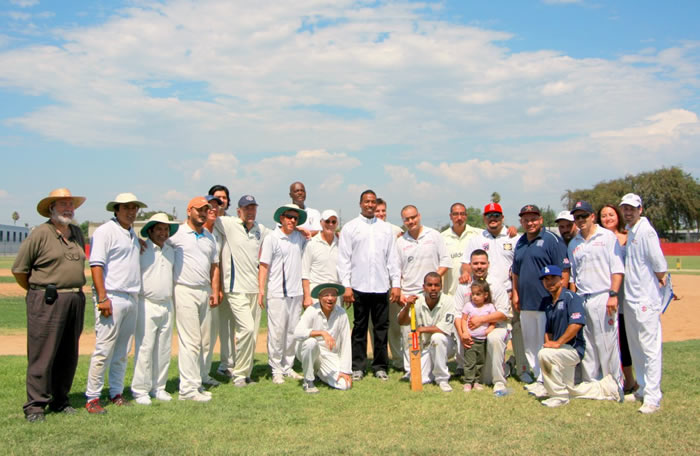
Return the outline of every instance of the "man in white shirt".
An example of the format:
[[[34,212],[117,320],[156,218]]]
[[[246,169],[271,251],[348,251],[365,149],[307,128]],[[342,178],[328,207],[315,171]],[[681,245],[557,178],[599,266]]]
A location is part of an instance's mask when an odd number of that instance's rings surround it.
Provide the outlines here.
[[[306,241],[305,236],[296,230],[297,222],[305,223],[307,213],[294,204],[287,204],[277,209],[273,217],[280,225],[263,240],[260,256],[260,265],[258,277],[258,304],[263,307],[266,284],[268,289],[267,306],[268,335],[267,348],[273,383],[284,384],[284,377],[303,379],[300,375],[293,370],[295,351],[294,331],[301,315],[303,294],[301,271],[302,256]]]
[[[641,217],[643,208],[641,199],[638,195],[630,193],[623,196],[620,206],[628,231],[628,238],[626,249],[624,291],[625,295],[624,306],[625,324],[630,351],[639,388],[635,394],[636,399],[643,399],[643,404],[639,411],[646,414],[655,412],[660,408],[662,365],[662,332],[660,318],[662,307],[662,287],[666,285],[667,264],[660,247],[658,236],[646,217]]]
[[[422,225],[420,213],[414,205],[406,205],[401,212],[402,219],[407,230],[396,242],[397,253],[401,270],[401,299],[397,302],[390,303],[389,318],[390,323],[389,332],[389,346],[391,351],[394,367],[405,371],[404,379],[408,380],[410,376],[410,369],[408,340],[410,336],[410,328],[399,324],[398,317],[401,308],[406,305],[408,297],[420,294],[424,288],[424,279],[427,273],[436,272],[442,278],[451,267],[452,263],[443,239],[439,232],[433,229]]]
[[[122,396],[128,356],[129,343],[135,332],[137,317],[137,296],[141,288],[141,279],[139,261],[139,245],[137,236],[133,229],[133,224],[139,209],[147,206],[131,193],[122,193],[106,205],[107,211],[114,213],[114,218],[97,228],[93,235],[91,242],[90,266],[93,280],[93,299],[96,305],[95,319],[96,343],[90,362],[86,392],[87,401],[86,408],[89,413],[98,414],[106,413],[98,401],[104,384],[105,372],[109,364],[110,401],[115,405],[120,406],[129,404]]]
[[[170,401],[171,397],[165,390],[171,356],[173,317],[173,289],[174,249],[165,241],[177,231],[179,225],[175,222],[170,222],[167,215],[163,213],[157,213],[150,218],[141,230],[141,236],[146,238],[145,247],[139,258],[142,281],[142,287],[139,294],[137,323],[135,337],[134,373],[131,388],[136,403],[143,405],[151,405],[151,396],[161,401]]]
[[[290,190],[289,195],[292,200],[292,203],[305,211],[307,215],[305,223],[299,223],[296,229],[304,234],[306,239],[310,239],[318,233],[321,229],[320,221],[321,215],[319,211],[305,205],[306,196],[307,196],[304,184],[300,182],[295,182],[290,185]]]
[[[306,245],[302,259],[302,282],[304,294],[303,305],[305,309],[313,304],[311,292],[316,286],[322,283],[339,283],[337,272],[338,242],[336,234],[336,229],[338,225],[338,215],[333,209],[324,210],[321,216],[321,223],[322,231],[315,235]]]
[[[229,342],[235,351],[235,363],[233,349],[226,357],[222,350],[222,360],[217,372],[232,378],[234,386],[243,387],[252,383],[250,376],[253,368],[256,341],[260,325],[261,307],[257,305],[258,291],[259,252],[263,241],[271,230],[256,221],[258,204],[252,195],[243,195],[238,202],[237,216],[219,216],[214,227],[222,233],[221,263],[223,298],[222,307],[226,311],[220,311],[220,315],[229,314],[231,319],[231,325],[228,332]]]
[[[202,382],[209,374],[205,357],[211,341],[211,309],[219,305],[220,280],[218,255],[216,242],[212,234],[204,227],[210,205],[204,197],[196,197],[189,201],[187,209],[188,219],[168,241],[175,249],[174,293],[176,312],[176,320],[179,343],[178,362],[180,376],[179,399],[205,402],[211,400],[211,394],[203,389]]]
[[[435,382],[443,392],[451,392],[452,388],[449,384],[450,376],[447,365],[447,361],[454,353],[456,344],[452,336],[452,327],[454,327],[454,303],[451,296],[441,293],[442,283],[442,276],[435,271],[425,274],[423,281],[423,293],[419,295],[411,295],[406,300],[406,304],[399,313],[398,320],[402,327],[410,328],[410,305],[413,301],[416,318],[416,330],[421,339],[421,369],[422,383]]]
[[[395,236],[397,237],[402,236],[403,232],[402,228],[389,222],[386,220],[387,214],[387,205],[386,201],[381,198],[377,198],[377,203],[375,211],[375,216],[379,219],[386,222],[390,225]]]
[[[458,284],[461,272],[460,271],[463,262],[462,259],[468,240],[479,234],[482,230],[471,226],[466,223],[468,214],[464,204],[457,202],[450,207],[449,217],[452,225],[441,233],[445,242],[448,252],[452,260],[452,267],[445,275],[443,280],[444,284],[443,289],[446,294],[454,294]]]
[[[577,201],[571,212],[578,230],[576,235],[568,245],[568,255],[571,266],[571,289],[583,298],[586,321],[583,331],[585,342],[585,353],[582,363],[582,380],[588,382],[601,379],[610,374],[616,381],[622,379],[618,341],[618,300],[617,296],[622,282],[624,267],[621,248],[616,237],[612,232],[596,225],[596,216],[591,205],[585,201]]]
[[[352,385],[351,370],[351,349],[349,321],[346,313],[341,307],[336,305],[338,296],[343,294],[346,288],[335,283],[323,283],[314,287],[311,292],[311,297],[319,301],[305,310],[295,329],[294,335],[298,343],[296,353],[302,364],[304,375],[303,389],[306,393],[319,393],[314,383],[315,377],[319,377],[324,382],[333,388],[344,390],[350,389]]]
[[[339,242],[338,273],[341,283],[345,287],[344,300],[347,306],[354,304],[354,323],[352,332],[353,380],[359,380],[363,378],[366,366],[367,348],[367,332],[370,315],[372,320],[375,344],[373,348],[373,370],[376,377],[382,380],[388,380],[387,370],[388,366],[387,335],[389,325],[387,293],[390,301],[395,302],[400,299],[400,269],[395,245],[395,237],[389,225],[375,217],[376,195],[373,190],[366,190],[361,194],[360,203],[361,214],[346,224],[341,231]]]

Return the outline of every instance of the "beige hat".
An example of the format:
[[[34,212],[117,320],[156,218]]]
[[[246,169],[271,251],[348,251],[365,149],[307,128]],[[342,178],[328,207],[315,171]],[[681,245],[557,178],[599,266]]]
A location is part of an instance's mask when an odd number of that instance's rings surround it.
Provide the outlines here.
[[[114,205],[120,204],[135,203],[138,207],[142,208],[146,208],[147,206],[146,204],[138,200],[138,198],[132,193],[119,193],[114,200],[109,202],[106,206],[106,210],[110,212],[114,212]]]
[[[141,236],[148,239],[148,231],[151,226],[161,223],[169,225],[169,235],[172,236],[178,229],[180,225],[176,222],[170,221],[167,215],[161,212],[162,213],[157,213],[151,216],[147,222],[142,228],[140,232]]]
[[[73,196],[67,188],[59,188],[50,192],[48,197],[45,198],[40,201],[37,206],[37,210],[39,214],[45,217],[51,217],[49,207],[56,201],[63,198],[72,198],[75,210],[85,202],[86,198],[79,196]]]

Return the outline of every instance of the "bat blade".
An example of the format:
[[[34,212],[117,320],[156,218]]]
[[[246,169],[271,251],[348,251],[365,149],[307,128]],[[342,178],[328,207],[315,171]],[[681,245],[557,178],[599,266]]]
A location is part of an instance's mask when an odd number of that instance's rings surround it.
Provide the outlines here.
[[[420,339],[419,335],[416,331],[415,310],[413,303],[412,302],[410,311],[411,315],[411,338],[410,361],[410,387],[412,391],[423,391],[422,383],[421,360]]]

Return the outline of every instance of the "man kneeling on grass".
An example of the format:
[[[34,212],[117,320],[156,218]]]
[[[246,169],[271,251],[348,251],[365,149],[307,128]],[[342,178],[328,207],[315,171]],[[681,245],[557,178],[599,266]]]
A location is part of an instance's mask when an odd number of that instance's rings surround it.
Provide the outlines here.
[[[314,383],[316,376],[335,389],[348,390],[352,385],[352,357],[349,320],[345,311],[340,307],[336,306],[338,296],[344,295],[345,289],[342,285],[327,283],[316,286],[311,292],[311,297],[319,301],[305,310],[294,331],[294,336],[297,341],[296,356],[301,361],[304,376],[303,388],[306,393],[319,393]]]
[[[540,277],[546,290],[551,294],[551,300],[547,303],[545,337],[543,348],[539,352],[538,356],[543,378],[545,392],[529,392],[539,397],[550,397],[541,403],[549,407],[557,407],[568,403],[570,397],[583,399],[612,400],[621,401],[624,397],[621,384],[607,374],[601,381],[585,382],[574,386],[575,368],[584,357],[585,345],[582,328],[586,324],[582,298],[568,289],[563,288],[561,280],[562,271],[558,266],[550,265],[541,269]]]

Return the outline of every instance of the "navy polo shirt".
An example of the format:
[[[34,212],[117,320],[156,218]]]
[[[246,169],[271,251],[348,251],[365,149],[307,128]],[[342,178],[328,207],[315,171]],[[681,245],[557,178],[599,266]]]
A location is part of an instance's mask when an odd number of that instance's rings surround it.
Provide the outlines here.
[[[578,295],[564,288],[561,293],[556,303],[552,305],[552,297],[545,301],[547,304],[546,311],[546,333],[550,335],[550,340],[554,341],[559,339],[563,335],[570,324],[576,324],[585,325],[585,314],[583,304],[583,299]],[[585,349],[585,340],[583,334],[583,328],[581,328],[571,340],[564,343],[572,346],[577,352],[581,360],[583,358]]]
[[[534,311],[545,311],[544,299],[551,296],[542,284],[539,275],[543,267],[550,265],[556,265],[564,270],[570,268],[566,245],[558,236],[551,232],[541,229],[537,237],[531,241],[527,240],[527,235],[522,235],[516,244],[512,272],[518,275],[518,291],[521,310]]]

